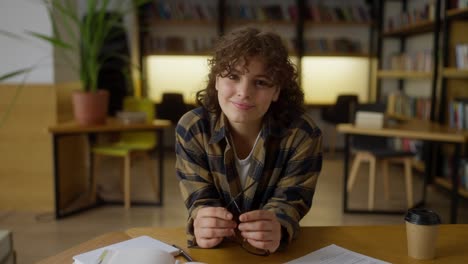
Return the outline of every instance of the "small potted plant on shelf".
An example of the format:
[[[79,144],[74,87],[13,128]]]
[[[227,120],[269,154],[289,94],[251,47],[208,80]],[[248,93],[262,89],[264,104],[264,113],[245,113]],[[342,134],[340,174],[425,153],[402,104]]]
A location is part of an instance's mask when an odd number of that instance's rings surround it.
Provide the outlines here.
[[[67,64],[74,68],[79,74],[82,90],[73,91],[72,98],[73,108],[76,121],[80,124],[87,125],[102,124],[106,120],[109,97],[109,92],[102,87],[98,87],[98,76],[103,63],[110,59],[117,58],[128,62],[131,60],[120,54],[114,54],[107,52],[103,56],[101,52],[106,39],[111,38],[115,32],[111,29],[124,29],[122,17],[136,7],[148,1],[140,0],[111,1],[109,0],[87,0],[86,13],[81,19],[77,11],[75,0],[43,0],[48,10],[53,29],[53,36],[48,36],[30,31],[30,34],[51,44],[62,52],[63,58],[67,60]],[[79,54],[79,63],[74,63],[69,57],[74,54]],[[59,26],[63,29],[59,31]],[[110,8],[114,11],[109,12]]]

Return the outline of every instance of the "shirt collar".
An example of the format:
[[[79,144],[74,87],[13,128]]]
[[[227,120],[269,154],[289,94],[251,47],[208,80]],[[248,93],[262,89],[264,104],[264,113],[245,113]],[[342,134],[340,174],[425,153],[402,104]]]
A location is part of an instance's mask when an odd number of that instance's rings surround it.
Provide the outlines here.
[[[210,144],[217,143],[226,137],[229,132],[229,128],[226,116],[221,113],[218,118],[215,114],[210,114],[211,134],[212,135],[209,142]],[[267,113],[265,117],[265,121],[262,128],[262,138],[265,139],[270,136],[277,137],[282,137],[288,132],[288,128],[281,126],[279,122],[273,118],[271,114]]]

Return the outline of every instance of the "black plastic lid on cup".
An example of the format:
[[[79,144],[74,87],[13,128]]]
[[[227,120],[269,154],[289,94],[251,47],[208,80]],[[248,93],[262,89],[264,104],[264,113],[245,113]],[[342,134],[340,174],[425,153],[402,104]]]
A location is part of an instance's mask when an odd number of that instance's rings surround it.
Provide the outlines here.
[[[439,215],[433,211],[425,209],[417,208],[413,209],[409,209],[405,217],[405,221],[409,222],[410,223],[421,225],[434,225],[441,224],[441,221]]]

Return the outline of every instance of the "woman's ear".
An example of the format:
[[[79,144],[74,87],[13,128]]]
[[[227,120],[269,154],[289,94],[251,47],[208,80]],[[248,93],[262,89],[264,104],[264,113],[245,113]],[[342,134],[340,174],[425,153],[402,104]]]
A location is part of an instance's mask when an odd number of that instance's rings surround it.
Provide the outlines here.
[[[277,87],[273,95],[272,101],[275,102],[279,99],[279,97],[281,89],[278,87]]]
[[[215,82],[215,88],[217,92],[218,90],[218,78],[220,77],[216,77]]]

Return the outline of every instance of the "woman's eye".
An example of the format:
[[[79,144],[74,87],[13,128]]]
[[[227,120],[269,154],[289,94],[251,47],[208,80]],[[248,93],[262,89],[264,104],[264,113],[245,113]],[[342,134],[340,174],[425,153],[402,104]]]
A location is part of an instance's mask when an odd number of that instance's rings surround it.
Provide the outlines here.
[[[256,80],[255,82],[256,86],[263,87],[270,87],[272,86],[271,83],[265,80]]]
[[[238,75],[234,74],[231,74],[227,76],[229,78],[227,79],[234,80],[238,80],[239,79]]]

